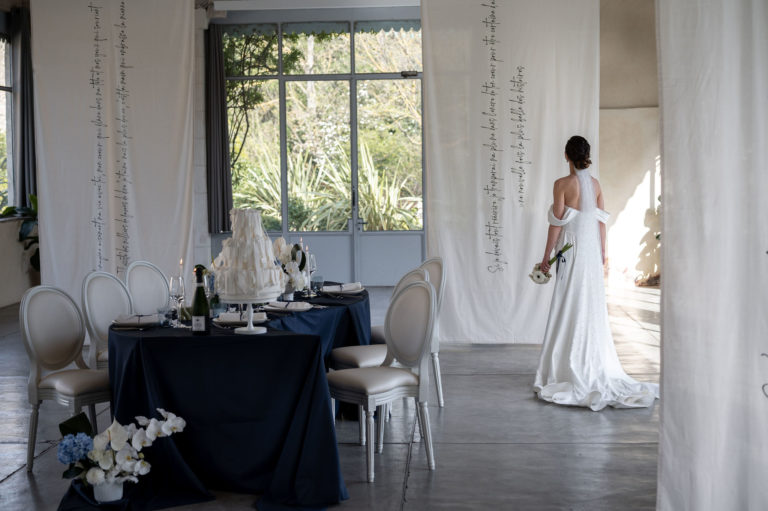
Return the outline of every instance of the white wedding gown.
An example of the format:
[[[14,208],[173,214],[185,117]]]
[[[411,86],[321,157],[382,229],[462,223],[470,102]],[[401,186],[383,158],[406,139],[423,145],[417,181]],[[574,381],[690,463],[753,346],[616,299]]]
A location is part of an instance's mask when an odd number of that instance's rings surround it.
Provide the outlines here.
[[[564,258],[555,277],[555,287],[549,312],[542,351],[534,385],[534,389],[540,399],[562,405],[581,406],[597,411],[607,406],[619,408],[650,407],[659,395],[658,384],[637,382],[625,373],[618,358],[609,326],[604,289],[599,222],[606,222],[609,214],[597,207],[594,189],[589,170],[576,171],[580,188],[579,211],[566,206],[563,219],[557,219],[550,208],[549,223],[563,227],[555,250],[570,242],[574,246],[563,254]]]

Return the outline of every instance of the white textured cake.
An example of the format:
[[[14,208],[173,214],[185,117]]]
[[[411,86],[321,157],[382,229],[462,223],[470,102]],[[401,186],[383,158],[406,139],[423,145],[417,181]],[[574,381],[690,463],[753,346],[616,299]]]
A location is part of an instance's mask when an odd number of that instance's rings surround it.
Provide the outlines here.
[[[230,213],[232,226],[232,237],[224,241],[221,252],[214,261],[213,266],[218,292],[222,301],[240,303],[251,302],[266,302],[274,300],[284,291],[284,273],[280,267],[276,265],[272,244],[262,227],[260,210],[251,209],[232,209]]]

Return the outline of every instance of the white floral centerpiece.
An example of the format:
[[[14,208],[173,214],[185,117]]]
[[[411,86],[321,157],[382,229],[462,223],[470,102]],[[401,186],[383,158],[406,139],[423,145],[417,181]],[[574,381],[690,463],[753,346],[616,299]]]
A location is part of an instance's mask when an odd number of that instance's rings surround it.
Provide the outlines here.
[[[57,455],[59,462],[70,465],[62,476],[66,478],[80,478],[94,487],[94,495],[97,501],[116,500],[122,497],[122,483],[127,481],[137,483],[139,476],[149,473],[151,466],[144,458],[143,449],[152,445],[155,440],[184,430],[186,423],[182,418],[163,409],[157,408],[164,420],[150,419],[141,416],[135,417],[139,427],[134,424],[122,425],[115,420],[109,428],[91,438],[86,432],[71,433],[64,436],[59,444]]]
[[[278,262],[288,277],[288,285],[292,291],[300,291],[306,289],[307,283],[303,271],[306,265],[306,255],[299,244],[289,245],[282,236],[274,240],[273,249]]]

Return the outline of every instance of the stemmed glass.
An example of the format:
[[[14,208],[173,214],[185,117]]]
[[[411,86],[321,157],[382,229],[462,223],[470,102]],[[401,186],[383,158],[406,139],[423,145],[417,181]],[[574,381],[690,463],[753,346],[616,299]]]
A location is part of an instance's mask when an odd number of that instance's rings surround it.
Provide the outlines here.
[[[309,292],[308,297],[316,297],[317,295],[314,290],[311,286],[311,277],[317,270],[317,264],[314,252],[309,254],[308,262],[309,276],[310,274]]]
[[[179,275],[170,278],[169,285],[170,296],[175,303],[176,313],[172,327],[180,327],[181,308],[184,298],[184,282],[183,277]]]
[[[204,288],[206,297],[209,303],[211,299],[215,293],[215,278],[213,274],[207,273],[203,275]]]

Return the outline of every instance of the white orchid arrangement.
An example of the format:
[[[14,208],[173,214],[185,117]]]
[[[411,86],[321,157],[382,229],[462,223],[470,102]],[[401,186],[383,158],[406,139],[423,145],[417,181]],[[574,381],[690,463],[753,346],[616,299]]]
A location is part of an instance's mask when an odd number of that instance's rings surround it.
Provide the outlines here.
[[[306,255],[299,244],[289,245],[282,236],[274,241],[273,248],[276,259],[289,279],[289,283],[294,290],[300,291],[306,288],[307,284],[303,271],[306,265]]]
[[[109,483],[138,482],[138,477],[149,473],[151,466],[144,458],[143,449],[152,445],[155,440],[184,430],[186,423],[182,418],[163,409],[157,408],[164,420],[151,419],[141,416],[135,417],[139,427],[134,424],[122,425],[115,420],[109,428],[91,438],[87,432],[70,433],[64,436],[58,447],[58,461],[70,465],[62,475],[66,478],[80,478],[94,486]]]

